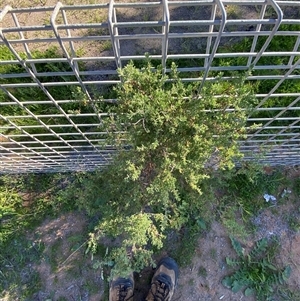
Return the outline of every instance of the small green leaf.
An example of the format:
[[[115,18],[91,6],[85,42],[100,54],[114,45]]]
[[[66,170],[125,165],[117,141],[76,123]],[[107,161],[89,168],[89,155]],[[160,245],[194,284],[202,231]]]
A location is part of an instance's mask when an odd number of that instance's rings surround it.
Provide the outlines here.
[[[231,237],[230,237],[232,245],[237,254],[241,257],[243,256],[244,252],[244,250],[241,245],[235,238]]]
[[[275,266],[268,262],[266,262],[265,265],[269,268],[275,271],[277,270]]]
[[[227,288],[231,288],[232,284],[233,281],[232,281],[231,277],[226,277],[222,280],[222,284]]]
[[[254,294],[255,292],[256,291],[252,288],[247,288],[244,293],[245,296],[250,296]]]
[[[226,257],[226,262],[228,266],[234,266],[240,264],[240,262],[236,260],[232,259],[228,257]]]
[[[272,292],[273,294],[274,290],[270,285],[268,289],[271,294]]]
[[[233,283],[232,288],[232,292],[236,293],[237,292],[241,290],[244,286],[245,285],[239,282],[240,281],[235,280]]]
[[[207,229],[205,221],[202,219],[200,217],[197,221],[198,226],[203,230],[206,230]]]
[[[276,279],[277,279],[277,280],[282,286],[284,284],[284,280],[281,274],[279,274]]]
[[[285,282],[287,281],[291,274],[291,267],[289,266],[287,266],[284,270],[282,274],[282,277]]]

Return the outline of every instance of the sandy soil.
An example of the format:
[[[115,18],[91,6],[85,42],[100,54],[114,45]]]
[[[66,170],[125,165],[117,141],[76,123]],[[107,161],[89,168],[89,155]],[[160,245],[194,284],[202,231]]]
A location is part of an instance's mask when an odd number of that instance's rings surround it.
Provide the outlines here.
[[[83,234],[87,235],[86,226],[86,217],[82,214],[70,213],[53,220],[47,220],[31,234],[30,240],[35,238],[36,243],[43,243],[45,247],[43,261],[35,266],[42,280],[43,289],[35,294],[35,301],[44,301],[48,300],[57,301],[64,297],[67,301],[79,300],[92,301],[105,300],[104,290],[108,283],[101,278],[101,270],[93,268],[93,262],[90,257],[83,255],[87,245],[75,244],[79,239],[82,244]],[[188,267],[180,268],[180,275],[177,289],[172,300],[197,301],[201,300],[206,301],[227,300],[236,301],[240,300],[255,301],[255,297],[245,297],[242,292],[235,294],[221,284],[222,279],[232,271],[226,266],[225,257],[235,257],[226,229],[219,223],[214,221],[209,231],[199,239],[192,262]],[[276,258],[279,266],[291,265],[292,273],[288,283],[292,289],[300,289],[300,234],[289,230],[281,232],[280,239],[281,248]],[[151,268],[147,268],[139,274],[135,274],[135,301],[141,300],[147,294],[154,270]],[[276,231],[277,224],[282,224],[283,215],[277,213],[272,222],[263,216],[271,216],[270,210],[268,208],[261,219],[261,225],[252,240],[247,241],[243,246],[247,249],[251,248],[258,236],[272,228]],[[162,252],[162,256],[168,255]],[[286,212],[283,208],[281,213]]]

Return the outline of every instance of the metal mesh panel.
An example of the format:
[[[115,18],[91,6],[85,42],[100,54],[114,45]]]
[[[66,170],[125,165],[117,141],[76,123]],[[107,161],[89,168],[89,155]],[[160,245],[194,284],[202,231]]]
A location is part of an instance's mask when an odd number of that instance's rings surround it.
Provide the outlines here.
[[[259,85],[257,96],[259,102],[254,113],[248,118],[249,126],[253,123],[260,124],[254,131],[250,129],[246,140],[239,143],[246,160],[260,160],[268,164],[297,165],[300,155],[299,107],[300,91],[296,89],[300,78],[300,1],[213,0],[173,1],[163,0],[159,2],[132,2],[128,3],[113,1],[105,4],[70,6],[59,3],[54,7],[14,8],[7,6],[0,12],[0,161],[0,173],[84,171],[93,170],[109,163],[114,150],[110,145],[104,145],[106,134],[101,125],[106,116],[105,110],[99,111],[99,103],[114,101],[110,93],[114,85],[118,83],[117,68],[124,66],[129,60],[142,60],[147,51],[154,60],[159,60],[168,73],[171,60],[177,62],[184,81],[212,81],[218,72],[223,72],[225,78],[231,79],[233,71],[239,72],[254,68],[248,80]],[[280,44],[288,35],[289,43]]]

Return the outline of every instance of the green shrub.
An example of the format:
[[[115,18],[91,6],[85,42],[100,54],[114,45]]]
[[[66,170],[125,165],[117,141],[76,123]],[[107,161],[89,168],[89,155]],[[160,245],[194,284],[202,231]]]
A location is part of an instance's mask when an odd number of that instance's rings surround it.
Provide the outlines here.
[[[94,181],[95,189],[90,188],[94,185],[89,182],[88,194],[84,193],[81,200],[92,214],[99,213],[101,218],[99,224],[96,228],[97,235],[93,236],[95,244],[103,236],[121,237],[123,242],[111,252],[111,258],[115,263],[115,272],[129,272],[123,267],[129,265],[129,270],[139,270],[147,264],[151,263],[151,257],[154,251],[161,248],[165,237],[171,229],[179,230],[192,219],[199,222],[209,203],[205,196],[201,196],[201,186],[217,165],[219,169],[233,168],[235,159],[240,157],[237,140],[244,137],[247,111],[241,109],[250,106],[254,101],[250,88],[240,79],[230,82],[218,81],[206,84],[199,94],[197,84],[183,85],[174,64],[172,68],[172,73],[167,77],[159,67],[155,72],[150,62],[146,62],[145,68],[138,69],[131,63],[120,71],[121,83],[117,88],[118,104],[112,105],[110,111],[110,119],[106,121],[105,128],[110,134],[110,143],[119,149],[110,167],[98,173],[98,180]],[[236,109],[230,113],[227,108]],[[215,95],[225,95],[217,99]]]

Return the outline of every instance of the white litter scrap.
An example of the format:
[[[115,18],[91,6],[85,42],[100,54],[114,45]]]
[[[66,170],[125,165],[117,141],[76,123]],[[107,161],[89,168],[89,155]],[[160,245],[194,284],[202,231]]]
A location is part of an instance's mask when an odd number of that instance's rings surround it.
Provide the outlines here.
[[[283,198],[287,196],[287,195],[292,193],[292,191],[288,189],[284,189],[282,193],[281,194],[281,198]]]
[[[264,198],[266,202],[272,201],[276,201],[277,200],[275,196],[267,194],[264,194]]]

